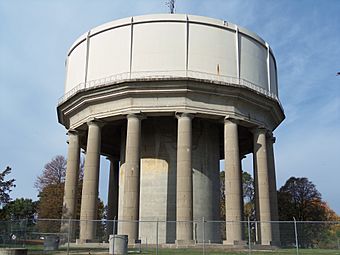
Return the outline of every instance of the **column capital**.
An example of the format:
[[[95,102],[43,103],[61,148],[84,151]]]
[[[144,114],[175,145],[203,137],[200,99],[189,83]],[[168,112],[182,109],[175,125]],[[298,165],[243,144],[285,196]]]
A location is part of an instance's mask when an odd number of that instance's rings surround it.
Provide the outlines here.
[[[253,134],[257,134],[262,133],[267,134],[268,129],[267,129],[263,126],[257,126],[259,127],[255,127],[248,130]]]
[[[79,135],[79,132],[77,130],[73,129],[69,129],[66,134],[67,135]]]
[[[179,119],[183,117],[187,117],[191,119],[193,119],[195,114],[194,113],[184,112],[176,112],[175,115],[176,118]]]
[[[226,124],[231,123],[238,124],[238,120],[230,116],[226,116],[225,118],[224,116],[223,122]]]
[[[140,113],[129,113],[126,115],[126,119],[132,118],[136,118],[140,120],[145,119],[146,119],[146,116],[144,114]]]
[[[105,124],[105,122],[101,120],[94,118],[88,121],[87,122],[88,127],[92,125],[98,126],[100,128],[104,126]]]
[[[119,161],[119,159],[118,159],[113,156],[109,155],[110,156],[106,156],[106,159],[110,161],[110,162]]]
[[[67,141],[65,142],[68,144],[71,142],[68,140],[72,139],[73,141],[77,141],[78,144],[79,142],[79,132],[73,129],[69,129],[66,134],[68,137]]]
[[[268,139],[267,140],[272,142],[274,144],[276,141],[276,137],[274,136],[272,131],[267,131],[267,135],[266,133]]]

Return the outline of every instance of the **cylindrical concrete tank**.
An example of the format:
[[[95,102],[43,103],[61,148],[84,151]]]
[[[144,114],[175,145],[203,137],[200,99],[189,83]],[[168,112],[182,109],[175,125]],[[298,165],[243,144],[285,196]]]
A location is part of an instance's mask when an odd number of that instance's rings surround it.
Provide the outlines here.
[[[272,132],[283,120],[285,116],[278,98],[277,70],[274,56],[268,44],[252,32],[225,21],[190,15],[170,14],[131,17],[111,22],[90,30],[76,41],[68,53],[66,64],[65,94],[60,100],[57,108],[59,120],[79,142],[79,146],[69,146],[70,155],[78,155],[76,149],[82,148],[89,152],[84,161],[106,155],[119,171],[111,175],[119,177],[119,194],[110,195],[120,201],[109,212],[118,211],[118,215],[109,215],[118,221],[118,234],[129,234],[129,242],[133,243],[140,238],[143,243],[184,243],[191,241],[221,242],[227,231],[228,244],[240,243],[243,239],[242,221],[241,160],[246,154],[254,153],[254,149],[263,149],[254,156],[255,180],[262,185],[256,192],[263,210],[258,209],[258,220],[277,220],[274,159],[272,155],[266,159],[265,143],[272,149]],[[239,223],[226,225],[226,232],[216,221],[220,220],[220,159],[230,159],[225,164],[225,172],[229,171],[225,184],[227,197],[232,204],[226,207],[226,220]],[[79,239],[96,240],[94,218],[97,210],[92,203],[87,203],[84,195],[81,215],[86,225],[81,226]],[[94,198],[98,195],[98,181],[99,165],[90,162],[85,168],[83,193]],[[262,245],[275,241],[271,234],[278,232],[261,225]],[[255,144],[254,134],[261,134],[262,144]],[[73,194],[69,186],[65,186],[65,194]],[[256,155],[261,155],[261,161],[256,160]],[[90,132],[95,125],[97,132]],[[66,206],[75,206],[70,202]],[[69,201],[76,201],[75,196]],[[270,206],[267,201],[274,201]],[[258,164],[263,161],[269,164]],[[263,176],[269,176],[267,181]]]
[[[262,90],[274,97],[278,95],[275,59],[268,44],[255,34],[245,29],[228,22],[199,16],[174,14],[175,15],[150,15],[133,17],[114,21],[92,29],[78,39],[70,49],[67,60],[67,71],[64,101],[78,90],[116,81],[125,80],[142,77],[192,77],[240,84]]]

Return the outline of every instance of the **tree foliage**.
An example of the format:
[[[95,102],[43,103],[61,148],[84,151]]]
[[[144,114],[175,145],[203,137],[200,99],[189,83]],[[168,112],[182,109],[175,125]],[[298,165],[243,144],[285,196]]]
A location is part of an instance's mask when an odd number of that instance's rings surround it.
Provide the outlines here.
[[[63,202],[64,188],[66,172],[66,159],[62,156],[57,156],[45,165],[42,174],[38,176],[35,185],[39,192],[39,200],[38,213],[39,219],[55,219],[55,221],[51,220],[47,221],[39,221],[38,223],[39,231],[46,232],[46,231],[53,232],[58,232],[60,229],[60,219],[62,218],[63,210]],[[84,161],[81,159],[78,184],[77,189],[77,201],[75,218],[80,219],[81,196],[82,190],[82,179],[83,175]],[[101,200],[98,197],[98,204],[97,209],[98,213],[97,218],[102,220],[104,212],[104,206]],[[100,228],[96,229],[99,231]]]
[[[243,188],[244,208],[244,218],[246,221],[249,217],[250,220],[255,220],[255,193],[254,180],[252,176],[248,173],[247,172],[243,172],[242,176]]]
[[[300,238],[299,242],[302,247],[313,247],[322,240],[324,240],[325,236],[329,235],[331,229],[329,225],[325,223],[304,223],[301,221],[320,221],[324,222],[336,219],[336,215],[322,199],[321,195],[314,184],[305,177],[290,177],[280,189],[278,193],[279,217],[280,221],[291,221],[295,218],[298,222],[297,226]],[[281,240],[285,246],[295,242],[294,237],[289,233],[294,233],[293,226],[292,224],[282,224],[280,229],[281,233]]]
[[[8,176],[11,172],[11,169],[8,165],[5,170],[0,173],[0,207],[6,204],[11,200],[10,197],[9,193],[11,192],[13,187],[15,187],[15,183],[14,185],[15,179],[13,179],[5,180],[7,174]]]
[[[34,186],[40,192],[45,188],[50,185],[55,184],[59,184],[64,182],[66,173],[66,164],[67,162],[64,156],[60,155],[55,156],[51,161],[46,164],[45,165],[41,175],[37,177]]]
[[[33,220],[35,215],[37,211],[37,207],[38,203],[37,201],[33,202],[32,199],[19,198],[6,204],[0,212],[0,219],[3,220],[20,220],[24,219]]]
[[[278,193],[279,215],[280,220],[290,221],[294,218],[298,221],[318,221],[328,220],[325,209],[322,205],[321,193],[317,190],[315,185],[305,177],[298,178],[296,177],[290,177],[286,182],[280,189]]]
[[[254,181],[252,177],[249,173],[245,172],[242,172],[243,197],[245,204],[244,210],[244,214],[245,218],[247,218],[254,214]],[[221,170],[220,175],[220,216],[222,220],[225,220],[225,172]]]

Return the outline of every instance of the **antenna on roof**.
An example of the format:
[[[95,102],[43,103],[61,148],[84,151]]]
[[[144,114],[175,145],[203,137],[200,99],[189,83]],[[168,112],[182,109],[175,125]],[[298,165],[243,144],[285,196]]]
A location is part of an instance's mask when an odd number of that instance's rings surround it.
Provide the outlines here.
[[[175,11],[175,0],[168,0],[167,2],[166,0],[166,5],[169,7],[170,11],[170,12],[172,15]]]

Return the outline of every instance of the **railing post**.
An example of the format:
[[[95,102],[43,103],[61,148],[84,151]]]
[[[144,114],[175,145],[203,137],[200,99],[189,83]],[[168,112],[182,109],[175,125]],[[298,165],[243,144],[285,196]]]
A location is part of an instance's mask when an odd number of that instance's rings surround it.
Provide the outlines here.
[[[69,221],[68,224],[68,231],[67,235],[68,233],[67,240],[67,255],[69,255],[70,244],[70,240],[71,226],[72,222],[71,224],[71,218],[67,221]]]
[[[251,254],[251,228],[250,223],[250,219],[248,216],[248,245],[249,249],[248,254]]]
[[[296,246],[296,254],[299,255],[299,248],[298,239],[297,224],[295,217],[293,217],[294,223],[295,240]]]
[[[27,238],[27,234],[28,222],[28,218],[26,218],[25,221],[25,236],[24,234],[25,238],[24,243],[23,242],[23,247],[26,247]]]
[[[202,225],[203,223],[202,228],[203,234],[202,232],[203,246],[203,255],[205,255],[205,220],[203,216],[202,221]]]
[[[157,217],[156,226],[156,255],[158,255],[158,227],[159,221],[158,223],[158,219]]]

